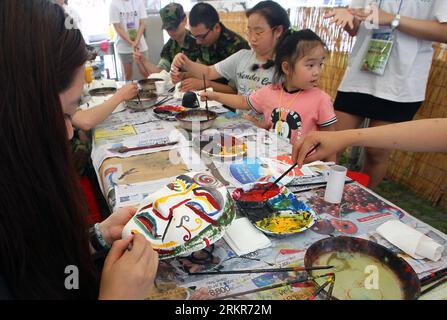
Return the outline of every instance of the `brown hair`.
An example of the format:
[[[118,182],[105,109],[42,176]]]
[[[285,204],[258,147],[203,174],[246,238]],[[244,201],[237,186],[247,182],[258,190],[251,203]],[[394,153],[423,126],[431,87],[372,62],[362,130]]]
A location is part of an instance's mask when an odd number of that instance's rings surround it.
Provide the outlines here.
[[[76,72],[86,61],[87,53],[81,33],[76,29],[65,28],[66,16],[61,7],[46,0],[2,0],[0,4],[0,47],[8,49],[0,51],[0,86],[2,95],[0,101],[0,208],[0,271],[14,297],[24,299],[51,299],[96,298],[98,293],[98,281],[89,252],[88,231],[85,215],[86,208],[71,159],[65,122],[59,94],[70,87]],[[66,290],[65,285],[65,267],[75,265],[79,271],[79,290]]]

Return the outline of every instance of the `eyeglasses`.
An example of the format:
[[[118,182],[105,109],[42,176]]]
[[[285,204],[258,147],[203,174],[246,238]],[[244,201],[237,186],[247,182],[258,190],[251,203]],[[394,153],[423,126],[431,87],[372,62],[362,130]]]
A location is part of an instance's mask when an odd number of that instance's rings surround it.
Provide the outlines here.
[[[246,28],[245,33],[248,37],[252,36],[253,35],[257,38],[261,37],[261,36],[269,30],[273,30],[272,31],[277,27],[272,27],[274,28],[263,29],[259,28],[249,29],[251,28]]]
[[[191,34],[191,36],[193,39],[202,41],[205,40],[205,39],[212,30],[213,29],[209,29],[208,32],[204,33],[206,34],[200,35],[196,35],[196,36]]]

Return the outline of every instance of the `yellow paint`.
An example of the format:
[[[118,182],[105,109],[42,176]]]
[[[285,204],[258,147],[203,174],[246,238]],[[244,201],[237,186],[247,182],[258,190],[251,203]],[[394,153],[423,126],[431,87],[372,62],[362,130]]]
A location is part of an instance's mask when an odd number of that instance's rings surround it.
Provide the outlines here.
[[[199,230],[202,227],[203,223],[202,219],[198,218],[196,218],[195,221],[198,225],[198,227],[194,229],[191,229],[190,232],[194,232]]]
[[[309,225],[312,219],[304,219],[299,216],[271,216],[273,217],[268,217],[256,222],[256,225],[261,228],[270,232],[277,233],[288,233],[297,232],[301,229]]]
[[[199,185],[195,184],[192,184],[188,189],[182,192],[177,193],[168,195],[168,196],[163,197],[156,200],[155,200],[154,204],[154,208],[157,209],[158,209],[159,204],[163,203],[167,201],[172,198],[182,196],[187,194],[197,187]]]
[[[152,247],[155,249],[162,249],[172,247],[177,245],[177,242],[173,241],[163,244],[159,245],[157,245],[153,243],[152,242]]]

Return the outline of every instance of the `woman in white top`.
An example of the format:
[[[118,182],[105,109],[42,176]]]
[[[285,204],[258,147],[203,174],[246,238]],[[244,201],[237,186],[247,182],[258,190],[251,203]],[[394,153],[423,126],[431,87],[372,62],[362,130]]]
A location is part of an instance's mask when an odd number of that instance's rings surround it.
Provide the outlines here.
[[[348,68],[341,84],[334,104],[338,118],[337,129],[342,130],[357,128],[365,118],[369,118],[371,127],[412,120],[425,98],[426,87],[433,54],[432,41],[447,42],[447,1],[433,0],[376,0],[372,5],[370,0],[353,0],[349,9],[338,7],[325,16],[344,29],[352,36],[357,36],[357,40],[351,54]],[[366,149],[365,159],[363,171],[371,176],[370,188],[377,187],[386,173],[389,151],[372,147]],[[386,54],[381,54],[386,64],[372,64],[373,58],[378,56],[377,50],[383,44],[389,45],[393,43],[388,60]],[[371,44],[375,50],[368,50]],[[388,52],[389,47],[382,52]]]
[[[114,27],[118,35],[117,38],[116,49],[120,58],[124,71],[124,76],[126,81],[132,80],[133,52],[137,49],[143,53],[149,49],[143,34],[145,26],[144,21],[147,16],[146,9],[142,0],[112,0],[110,7],[110,22]]]
[[[241,50],[224,60],[212,66],[207,66],[192,61],[185,55],[180,53],[174,58],[173,65],[173,82],[181,81],[176,71],[182,69],[191,73],[194,77],[201,78],[204,74],[208,84],[210,80],[212,80],[224,77],[233,84],[238,94],[246,96],[257,89],[264,86],[271,84],[274,72],[274,64],[272,60],[274,49],[278,40],[284,31],[290,28],[290,22],[287,12],[278,3],[271,1],[262,1],[246,12],[248,18],[247,27],[247,38],[251,46],[252,50]]]

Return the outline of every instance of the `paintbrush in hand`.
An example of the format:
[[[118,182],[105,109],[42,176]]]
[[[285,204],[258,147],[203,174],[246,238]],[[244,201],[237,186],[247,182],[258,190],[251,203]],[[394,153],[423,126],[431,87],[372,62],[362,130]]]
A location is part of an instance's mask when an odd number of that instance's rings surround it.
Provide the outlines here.
[[[332,266],[319,266],[315,267],[308,267],[310,268],[302,267],[294,267],[278,268],[262,269],[240,270],[217,271],[201,272],[194,273],[188,272],[188,275],[215,275],[236,274],[240,274],[263,273],[268,273],[291,272],[296,272],[320,270],[325,270],[335,268]]]
[[[208,100],[209,99],[205,98],[206,109],[207,115],[207,120],[209,120],[209,115]],[[206,84],[205,75],[203,74],[204,90],[205,94],[206,92]]]
[[[276,179],[270,187],[266,189],[263,193],[264,194],[268,191],[274,186],[278,183],[287,175],[299,164],[297,163],[295,163],[287,170],[277,179]],[[320,145],[320,143],[318,143],[312,147],[310,151],[306,154],[305,158],[306,158],[317,149]]]

